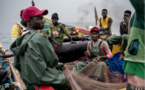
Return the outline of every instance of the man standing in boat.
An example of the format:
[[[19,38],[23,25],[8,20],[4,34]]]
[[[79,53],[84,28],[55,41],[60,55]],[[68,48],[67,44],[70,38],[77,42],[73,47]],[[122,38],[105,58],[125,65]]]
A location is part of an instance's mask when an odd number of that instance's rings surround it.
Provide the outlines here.
[[[107,38],[107,42],[109,46],[109,47],[111,50],[112,52],[113,46],[113,45],[117,44],[121,44],[120,53],[121,51],[120,60],[123,59],[124,59],[124,52],[127,46],[128,36],[129,32],[128,34],[129,30],[129,23],[131,15],[131,11],[130,10],[126,10],[125,12],[124,10],[124,15],[123,20],[120,24],[120,35],[118,36],[114,36]]]
[[[130,0],[130,1],[132,5],[135,10],[135,11],[130,21],[130,32],[128,44],[126,51],[124,61],[125,59],[124,65],[124,69],[126,74],[127,80],[128,83],[127,88],[126,90],[145,90],[145,9],[144,11],[145,1],[143,0],[138,1],[136,0]]]
[[[64,33],[69,39],[70,37],[70,39],[72,43],[72,39],[70,35],[67,31],[63,25],[63,24],[58,23],[59,18],[57,13],[53,13],[51,18],[52,20],[52,24],[50,25],[49,32],[49,39],[54,49],[54,50],[56,53],[56,55],[58,51],[62,45],[64,37]]]
[[[100,21],[100,33],[98,34],[103,35],[110,35],[113,33],[111,32],[113,20],[112,19],[110,16],[107,16],[108,12],[107,9],[103,9],[102,12],[102,16],[99,21]]]
[[[21,10],[20,13],[20,15],[21,21],[14,25],[12,29],[11,38],[12,36],[12,42],[14,42],[17,38],[20,34],[21,36],[21,33],[25,30],[26,30],[27,25],[23,18],[22,17],[23,11],[25,10]]]
[[[23,18],[26,22],[27,20],[27,27],[28,25],[27,31],[22,33],[20,38],[19,36],[14,43],[13,42],[10,48],[12,52],[13,52],[15,56],[14,61],[14,65],[19,71],[21,75],[21,77],[24,82],[28,87],[32,85],[42,86],[47,87],[48,85],[59,88],[65,87],[69,84],[68,83],[62,71],[61,72],[62,63],[61,66],[58,62],[58,58],[57,58],[53,49],[50,43],[46,37],[42,34],[36,31],[43,29],[44,26],[43,15],[45,15],[49,12],[46,10],[40,10],[37,8],[33,6],[26,8],[23,13]],[[47,88],[46,90],[48,90]],[[56,69],[57,68],[59,69]]]

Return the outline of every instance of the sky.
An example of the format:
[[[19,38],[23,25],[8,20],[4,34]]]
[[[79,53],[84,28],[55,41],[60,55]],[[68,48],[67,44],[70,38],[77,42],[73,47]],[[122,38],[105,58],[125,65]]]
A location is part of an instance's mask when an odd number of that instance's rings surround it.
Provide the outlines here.
[[[112,18],[114,22],[119,22],[122,20],[124,11],[126,10],[130,10],[133,12],[134,10],[132,6],[129,1],[130,0],[34,0],[35,4],[35,6],[42,10],[43,9],[48,9],[49,13],[50,14],[46,15],[47,18],[51,18],[51,15],[56,12],[58,13],[59,17],[59,21],[65,23],[72,22],[77,24],[81,23],[90,22],[95,22],[94,6],[96,7],[99,18],[101,17],[101,10],[105,8],[108,10],[108,15]],[[0,0],[0,10],[1,14],[0,21],[1,19],[0,25],[7,24],[13,24],[19,22],[20,20],[19,14],[21,10],[26,8],[30,6],[31,6],[31,1],[33,0]]]

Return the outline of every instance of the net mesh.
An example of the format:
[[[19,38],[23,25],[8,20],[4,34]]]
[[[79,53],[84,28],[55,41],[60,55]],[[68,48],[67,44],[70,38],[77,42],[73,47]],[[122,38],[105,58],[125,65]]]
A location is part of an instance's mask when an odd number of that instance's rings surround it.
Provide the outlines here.
[[[118,90],[126,87],[126,82],[123,81],[125,81],[123,77],[120,73],[116,72],[111,72],[109,71],[109,67],[105,64],[107,63],[101,62],[93,62],[93,61],[88,64],[83,68],[80,70],[76,72],[73,71],[73,67],[80,61],[74,61],[76,62],[67,63],[64,71],[63,71],[65,75],[68,80],[72,90]]]

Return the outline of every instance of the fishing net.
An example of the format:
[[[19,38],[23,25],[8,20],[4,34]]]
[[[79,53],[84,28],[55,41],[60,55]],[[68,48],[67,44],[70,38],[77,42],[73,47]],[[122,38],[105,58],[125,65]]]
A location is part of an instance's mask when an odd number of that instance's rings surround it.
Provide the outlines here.
[[[88,64],[83,68],[80,70],[76,72],[73,71],[73,67],[80,61],[74,61],[76,62],[67,63],[64,71],[63,71],[65,75],[68,80],[72,90],[118,90],[126,87],[126,82],[123,81],[125,81],[123,77],[120,73],[116,72],[111,72],[109,71],[109,67],[105,64],[107,63],[101,62],[95,62],[93,61]]]

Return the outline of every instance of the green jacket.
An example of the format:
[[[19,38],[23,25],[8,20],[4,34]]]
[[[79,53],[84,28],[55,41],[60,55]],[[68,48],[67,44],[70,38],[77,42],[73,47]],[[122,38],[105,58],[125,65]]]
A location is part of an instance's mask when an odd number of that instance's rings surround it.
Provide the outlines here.
[[[59,25],[55,26],[52,24],[51,26],[50,24],[49,31],[49,35],[52,39],[53,41],[59,45],[62,45],[64,37],[64,34],[69,37],[70,35],[67,31],[62,24],[57,24]]]
[[[68,83],[62,71],[56,69],[57,66],[58,68],[58,59],[55,54],[53,49],[47,38],[42,34],[37,32],[33,32],[31,31],[25,35],[20,37],[13,43],[12,44],[10,48],[15,55],[14,61],[14,65],[20,72],[22,80],[26,83],[24,84],[38,85],[42,85],[42,82],[45,82],[50,85],[60,87],[62,86],[63,87],[67,85]]]
[[[130,35],[127,48],[125,56],[125,60],[135,62],[145,63],[145,23],[144,25],[145,21],[144,22],[145,18],[145,10],[144,12],[145,1],[143,0],[137,1],[139,0],[130,0],[131,3],[135,10],[135,12],[132,17],[130,23]]]

